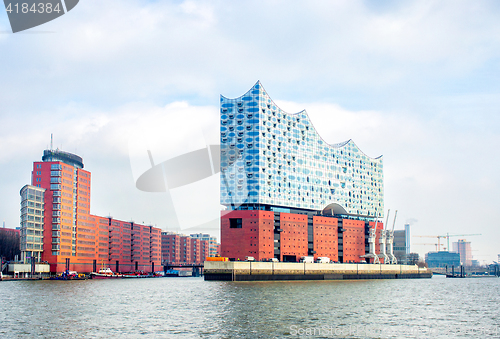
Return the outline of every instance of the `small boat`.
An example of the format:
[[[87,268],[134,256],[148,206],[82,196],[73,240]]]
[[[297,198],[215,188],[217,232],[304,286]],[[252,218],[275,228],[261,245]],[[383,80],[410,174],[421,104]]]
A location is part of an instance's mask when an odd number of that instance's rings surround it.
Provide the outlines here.
[[[95,272],[90,273],[90,278],[93,279],[105,279],[122,278],[122,275],[120,274],[116,274],[109,268],[101,268],[97,273]]]
[[[85,280],[88,278],[84,275],[86,274],[79,274],[75,271],[71,271],[67,270],[62,273],[57,275],[57,276],[50,277],[50,280]]]
[[[147,273],[143,271],[135,271],[137,272],[129,273],[125,273],[121,276],[124,278],[147,278],[152,276],[152,275]]]

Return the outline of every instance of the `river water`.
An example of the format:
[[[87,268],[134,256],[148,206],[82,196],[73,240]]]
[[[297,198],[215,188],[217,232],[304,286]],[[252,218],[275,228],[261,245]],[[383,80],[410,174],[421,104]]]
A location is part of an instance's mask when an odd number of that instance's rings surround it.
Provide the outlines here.
[[[66,281],[0,281],[0,338],[7,338],[262,338],[500,338],[500,278],[447,279],[437,275],[433,279],[401,280],[270,282],[206,282],[201,278],[172,278]]]

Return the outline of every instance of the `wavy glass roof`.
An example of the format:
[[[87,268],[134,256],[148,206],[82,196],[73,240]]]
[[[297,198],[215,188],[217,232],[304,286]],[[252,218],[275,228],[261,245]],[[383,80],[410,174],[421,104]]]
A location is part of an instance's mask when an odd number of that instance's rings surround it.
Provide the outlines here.
[[[294,114],[284,112],[273,102],[259,81],[248,92],[238,98],[230,99],[221,95],[221,204],[233,209],[244,204],[265,204],[290,208],[297,208],[313,210],[322,210],[329,206],[335,206],[336,213],[366,216],[383,216],[383,168],[382,157],[372,158],[364,154],[352,140],[334,144],[327,144],[317,132],[305,110]]]

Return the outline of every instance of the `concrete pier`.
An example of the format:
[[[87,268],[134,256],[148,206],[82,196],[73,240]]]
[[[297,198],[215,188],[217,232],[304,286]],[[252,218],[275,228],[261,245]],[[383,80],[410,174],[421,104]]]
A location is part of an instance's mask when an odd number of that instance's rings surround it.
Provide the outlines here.
[[[310,263],[260,262],[222,262],[206,261],[204,264],[204,276],[207,281],[213,280],[226,281],[258,281],[281,280],[348,280],[371,279],[399,279],[432,278],[432,272],[426,268],[420,268],[416,265],[394,265],[372,264],[332,264]]]

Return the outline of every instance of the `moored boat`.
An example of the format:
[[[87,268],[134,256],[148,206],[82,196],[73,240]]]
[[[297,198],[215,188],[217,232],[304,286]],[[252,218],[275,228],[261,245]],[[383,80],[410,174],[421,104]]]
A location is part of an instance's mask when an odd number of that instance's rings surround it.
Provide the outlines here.
[[[90,278],[93,279],[105,279],[122,278],[122,275],[120,274],[116,274],[109,268],[101,268],[97,273],[95,272],[90,273]]]

